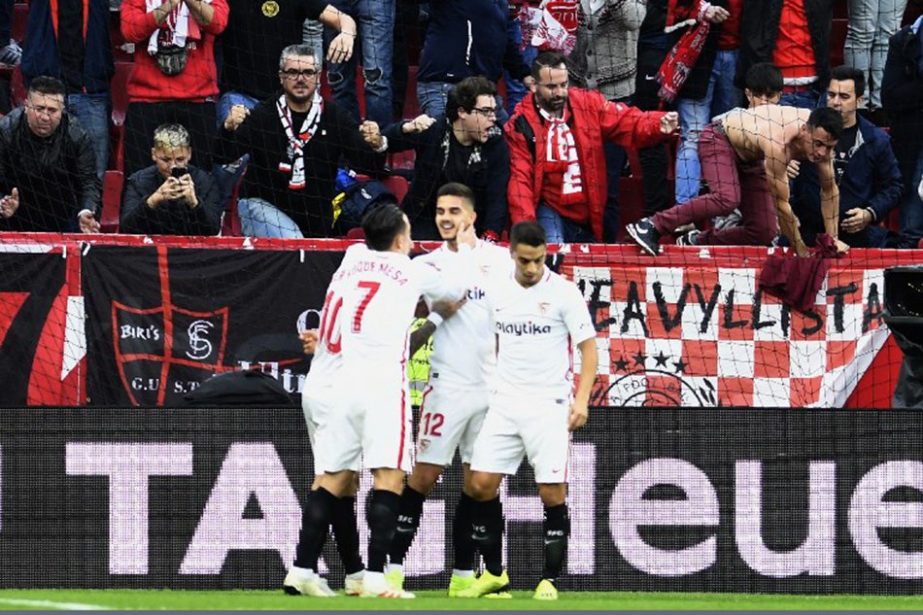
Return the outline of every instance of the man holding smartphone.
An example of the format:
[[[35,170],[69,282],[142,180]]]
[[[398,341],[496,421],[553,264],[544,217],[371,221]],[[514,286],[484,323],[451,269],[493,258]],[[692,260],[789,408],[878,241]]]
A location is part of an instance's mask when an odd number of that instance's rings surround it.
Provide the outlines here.
[[[154,131],[154,146],[151,151],[154,165],[141,170],[129,177],[120,216],[120,230],[124,233],[158,235],[217,235],[220,229],[221,205],[218,188],[209,174],[189,164],[192,154],[189,132],[180,124],[163,124]]]

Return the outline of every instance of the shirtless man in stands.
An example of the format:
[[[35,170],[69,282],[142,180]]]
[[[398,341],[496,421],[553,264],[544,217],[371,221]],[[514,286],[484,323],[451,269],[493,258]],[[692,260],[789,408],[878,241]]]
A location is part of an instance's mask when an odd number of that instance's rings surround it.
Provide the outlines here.
[[[741,226],[717,230],[689,231],[677,240],[678,245],[769,245],[780,231],[800,256],[808,253],[789,202],[789,183],[786,171],[788,163],[793,160],[816,163],[821,187],[821,205],[827,233],[836,240],[838,251],[845,251],[848,247],[837,239],[839,195],[834,176],[832,153],[842,130],[842,118],[828,107],[811,110],[770,104],[749,109],[737,108],[715,118],[701,133],[699,144],[702,176],[708,183],[709,191],[679,205],[627,226],[628,235],[646,252],[655,256],[660,253],[659,238],[682,226],[727,215],[738,207],[742,217]]]

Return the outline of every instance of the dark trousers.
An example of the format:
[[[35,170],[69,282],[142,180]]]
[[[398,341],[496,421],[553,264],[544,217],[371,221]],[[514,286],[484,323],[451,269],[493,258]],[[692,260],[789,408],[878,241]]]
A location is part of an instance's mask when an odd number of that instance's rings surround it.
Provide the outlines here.
[[[408,82],[409,60],[408,48],[411,39],[410,31],[418,27],[419,5],[409,2],[397,2],[394,29],[394,46],[392,64],[393,68],[392,81],[392,93],[393,117],[397,119],[403,118]]]
[[[774,200],[770,192],[762,160],[747,163],[741,162],[726,136],[709,123],[701,133],[699,143],[699,154],[702,176],[708,183],[709,191],[681,204],[655,215],[652,222],[659,233],[669,233],[680,226],[730,214],[736,207],[741,210],[742,226],[701,232],[696,241],[698,245],[768,245],[778,233],[778,223]]]
[[[636,91],[633,97],[634,106],[644,111],[659,110],[661,102],[657,94],[660,85],[653,78],[657,73],[670,47],[669,36],[657,36],[639,41],[638,50],[638,70],[636,80]],[[652,147],[641,149],[639,155],[642,171],[642,180],[645,204],[645,214],[649,215],[666,209],[673,205],[674,200],[670,185],[667,178],[668,156],[667,148],[663,143]]]
[[[624,166],[627,159],[627,151],[619,145],[611,142],[605,142],[604,147],[607,175],[607,200],[604,212],[603,233],[603,242],[608,243],[615,243],[620,229],[620,222],[618,201],[619,189],[619,184]],[[621,99],[613,99],[617,102],[621,102],[631,105],[631,96]]]
[[[11,34],[13,10],[14,0],[0,0],[0,47],[7,45],[11,38]]]
[[[179,101],[175,102],[147,103],[131,102],[126,111],[125,130],[124,170],[126,177],[135,172],[150,165],[154,130],[159,126],[166,123],[176,123],[185,127],[190,134],[192,153],[191,164],[203,169],[212,169],[212,145],[217,136],[216,131],[216,110],[214,102],[196,103]]]

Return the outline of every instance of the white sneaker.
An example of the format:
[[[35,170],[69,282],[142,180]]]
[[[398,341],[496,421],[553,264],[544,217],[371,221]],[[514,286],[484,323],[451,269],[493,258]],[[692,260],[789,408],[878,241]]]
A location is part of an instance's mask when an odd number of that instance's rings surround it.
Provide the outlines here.
[[[376,572],[366,571],[363,580],[362,597],[371,597],[401,599],[412,599],[416,597],[413,593],[392,587],[385,579],[384,574],[380,572]]]
[[[345,594],[348,596],[360,596],[363,591],[363,587],[364,571],[360,571],[346,576],[345,580]]]
[[[314,597],[321,597],[326,598],[338,596],[328,585],[325,579],[321,578],[312,571],[307,571],[293,567],[288,573],[283,583],[283,589],[287,594],[294,595],[302,595]]]

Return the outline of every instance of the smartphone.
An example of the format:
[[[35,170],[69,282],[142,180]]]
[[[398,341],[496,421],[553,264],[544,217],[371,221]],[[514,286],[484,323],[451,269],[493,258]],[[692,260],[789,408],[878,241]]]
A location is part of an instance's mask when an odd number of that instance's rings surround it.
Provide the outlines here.
[[[179,178],[187,174],[188,174],[188,169],[184,167],[175,167],[171,169],[171,176],[175,178]]]

